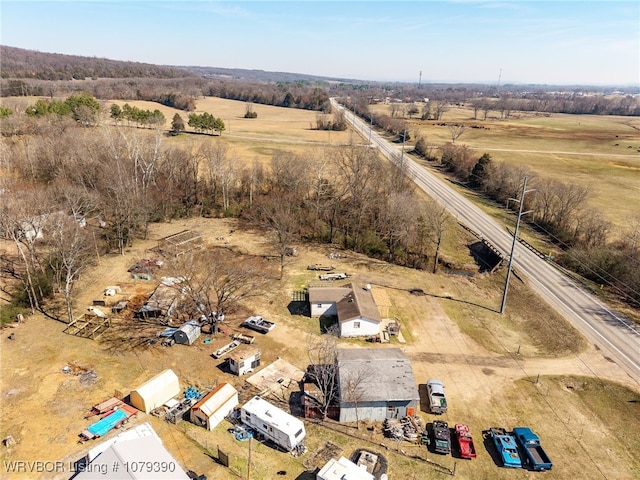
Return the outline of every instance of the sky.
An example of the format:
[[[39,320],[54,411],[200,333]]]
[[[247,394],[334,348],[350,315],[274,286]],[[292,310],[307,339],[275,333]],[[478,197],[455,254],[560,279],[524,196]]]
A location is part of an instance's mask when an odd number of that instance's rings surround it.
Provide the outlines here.
[[[254,69],[373,81],[515,84],[580,85],[640,85],[640,0],[608,1],[521,1],[517,0],[383,1],[208,1],[202,0],[144,1],[20,1],[0,0],[0,44],[47,52],[168,65]]]

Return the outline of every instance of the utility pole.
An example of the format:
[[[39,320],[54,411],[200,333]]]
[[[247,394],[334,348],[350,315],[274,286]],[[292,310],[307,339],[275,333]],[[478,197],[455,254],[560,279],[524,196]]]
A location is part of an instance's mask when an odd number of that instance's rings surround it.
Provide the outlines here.
[[[520,200],[513,198],[509,198],[507,201],[507,206],[509,199],[520,203],[519,210],[516,222],[515,230],[509,258],[507,273],[501,306],[500,310],[500,314],[504,313],[506,305],[506,301],[509,283],[511,275],[515,250],[521,217],[523,215],[532,211],[522,212],[524,203],[525,194],[535,190],[526,190],[527,180],[527,176],[524,176],[523,186],[520,198]]]
[[[421,81],[422,75],[422,71],[420,71],[419,74],[419,80],[418,89],[422,88],[421,87]]]
[[[248,454],[247,473],[247,480],[251,480],[251,451],[252,435],[249,436]]]

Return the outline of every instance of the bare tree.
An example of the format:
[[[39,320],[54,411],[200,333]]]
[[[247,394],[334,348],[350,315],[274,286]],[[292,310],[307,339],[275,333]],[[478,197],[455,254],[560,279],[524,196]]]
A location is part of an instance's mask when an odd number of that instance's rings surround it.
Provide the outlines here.
[[[449,124],[448,127],[451,136],[452,142],[453,144],[465,131],[465,125],[463,124]]]
[[[337,325],[334,325],[328,329],[326,333],[320,336],[309,334],[307,336],[307,350],[309,361],[309,371],[322,396],[321,401],[322,401],[321,410],[323,417],[323,421],[327,416],[328,410],[335,398],[337,387],[337,364],[336,366],[338,338],[339,333]]]
[[[4,237],[13,242],[23,267],[19,275],[24,285],[32,312],[40,308],[40,303],[44,295],[38,277],[44,274],[46,260],[41,258],[41,253],[39,249],[40,240],[43,236],[44,222],[47,212],[42,209],[49,204],[49,198],[43,190],[19,190],[15,189],[4,195],[4,200],[0,207],[0,228]]]
[[[265,287],[269,279],[269,268],[260,258],[244,256],[224,248],[212,248],[189,253],[173,259],[168,266],[173,275],[183,280],[176,288],[180,288],[187,301],[184,307],[189,316],[206,316],[213,326],[221,314],[232,313],[244,299],[264,294]],[[211,316],[211,312],[216,312],[216,316]]]
[[[46,226],[49,249],[49,264],[54,275],[54,281],[58,288],[63,293],[68,321],[70,323],[74,321],[73,313],[72,292],[77,281],[81,275],[91,264],[93,260],[93,247],[85,227],[76,219],[63,213],[59,213],[48,216]]]
[[[339,380],[341,404],[353,404],[356,416],[356,428],[360,429],[358,404],[364,397],[366,393],[364,386],[367,379],[370,378],[371,373],[363,369],[360,368],[355,370],[349,368],[346,373],[339,373]]]
[[[435,247],[434,251],[433,266],[432,273],[437,273],[440,249],[446,229],[449,218],[449,214],[444,206],[434,203],[432,207],[427,212],[427,221],[431,233],[431,237]]]
[[[285,195],[278,197],[272,195],[261,198],[254,212],[254,221],[258,223],[261,227],[270,232],[271,236],[270,241],[277,252],[280,262],[280,281],[283,278],[286,261],[293,243],[299,238],[299,222],[298,218],[300,213],[292,195]]]
[[[438,121],[440,121],[441,120],[443,115],[449,110],[449,102],[445,100],[434,101],[434,119]]]

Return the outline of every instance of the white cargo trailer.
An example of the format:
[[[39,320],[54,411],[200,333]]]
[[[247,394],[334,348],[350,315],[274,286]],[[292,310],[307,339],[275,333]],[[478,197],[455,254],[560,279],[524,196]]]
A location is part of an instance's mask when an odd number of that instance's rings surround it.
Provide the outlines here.
[[[306,435],[305,427],[301,420],[278,408],[256,395],[241,408],[240,417],[242,422],[278,446],[286,451],[290,451],[299,446]]]

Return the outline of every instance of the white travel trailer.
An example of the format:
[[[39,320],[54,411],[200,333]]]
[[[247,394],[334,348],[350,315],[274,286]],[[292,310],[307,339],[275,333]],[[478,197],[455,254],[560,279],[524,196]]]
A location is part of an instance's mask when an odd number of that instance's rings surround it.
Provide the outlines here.
[[[286,451],[290,451],[299,446],[306,435],[305,427],[302,421],[286,412],[272,405],[258,396],[255,396],[242,407],[240,411],[240,417],[242,422],[278,446]]]

